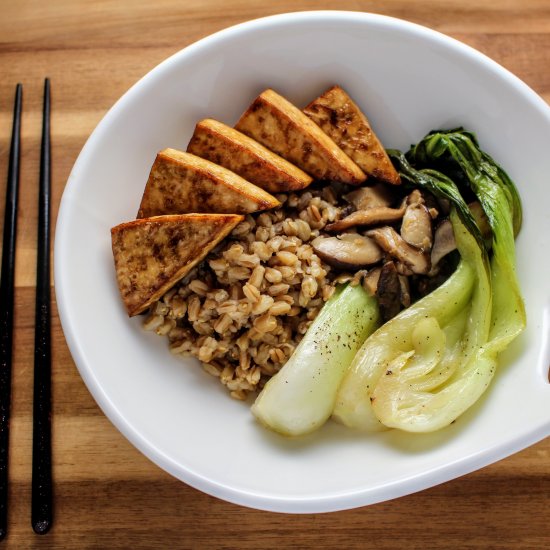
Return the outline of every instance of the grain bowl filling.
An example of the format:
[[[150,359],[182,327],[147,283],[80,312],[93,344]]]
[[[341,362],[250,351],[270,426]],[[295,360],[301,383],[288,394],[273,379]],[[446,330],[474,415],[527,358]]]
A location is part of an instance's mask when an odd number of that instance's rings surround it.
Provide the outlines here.
[[[233,128],[212,118],[199,121],[185,152],[170,148],[159,151],[151,169],[136,218],[111,228],[112,247],[118,286],[129,317],[145,313],[144,328],[167,338],[173,355],[197,358],[206,372],[218,378],[235,400],[258,394],[250,410],[261,424],[279,433],[294,436],[312,432],[331,417],[348,426],[373,432],[390,427],[415,432],[434,431],[450,424],[483,394],[494,374],[498,355],[526,326],[525,310],[515,271],[515,243],[523,215],[518,191],[504,170],[480,147],[475,135],[461,128],[432,131],[406,153],[384,148],[360,108],[342,88],[334,85],[301,110],[271,88],[258,95]]]

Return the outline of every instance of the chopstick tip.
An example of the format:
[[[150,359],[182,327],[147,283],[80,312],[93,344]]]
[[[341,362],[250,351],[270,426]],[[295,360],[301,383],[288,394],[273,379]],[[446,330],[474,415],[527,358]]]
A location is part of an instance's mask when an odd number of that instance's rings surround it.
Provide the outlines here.
[[[23,88],[21,83],[16,84],[15,95],[15,99],[14,112],[18,118],[19,118],[21,114],[22,104],[22,92]]]
[[[41,535],[45,534],[50,530],[51,524],[51,520],[47,519],[43,519],[45,520],[41,520],[33,522],[32,526],[35,533]]]
[[[49,106],[51,91],[50,80],[47,76],[44,81],[44,99],[46,105],[46,102]]]

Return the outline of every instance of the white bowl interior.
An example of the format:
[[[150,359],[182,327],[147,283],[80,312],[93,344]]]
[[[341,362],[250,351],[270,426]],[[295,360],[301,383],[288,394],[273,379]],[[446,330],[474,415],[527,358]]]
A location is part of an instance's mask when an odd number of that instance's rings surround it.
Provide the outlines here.
[[[381,16],[340,12],[314,12],[271,17],[228,29],[177,53],[142,79],[114,106],[87,142],[67,183],[58,220],[55,251],[55,284],[63,328],[76,363],[91,392],[110,420],[148,457],[181,480],[218,497],[249,506],[285,512],[315,512],[349,508],[403,495],[471,471],[520,449],[550,434],[550,386],[548,382],[550,319],[550,218],[544,198],[550,166],[550,108],[529,88],[492,61],[460,43],[416,25]],[[266,87],[274,88],[301,107],[335,82],[343,86],[362,107],[385,145],[405,149],[431,129],[462,125],[476,133],[483,147],[502,164],[519,187],[526,217],[517,245],[518,269],[528,314],[528,329],[501,358],[500,371],[483,400],[448,429],[429,435],[410,435],[393,431],[369,437],[330,423],[319,432],[303,439],[289,440],[267,432],[255,423],[246,404],[230,399],[220,385],[194,362],[171,357],[165,340],[142,330],[141,319],[127,320],[117,289],[110,246],[110,227],[134,218],[155,152],[166,147],[185,148],[197,121],[209,116],[233,125],[252,99]]]

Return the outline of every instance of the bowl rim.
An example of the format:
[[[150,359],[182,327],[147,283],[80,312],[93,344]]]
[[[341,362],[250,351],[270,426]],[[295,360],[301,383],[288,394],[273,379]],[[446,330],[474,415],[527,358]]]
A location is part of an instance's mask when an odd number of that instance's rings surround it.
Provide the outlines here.
[[[54,285],[61,324],[72,357],[88,389],[107,418],[139,451],[157,465],[178,479],[201,491],[233,503],[267,511],[298,513],[311,513],[343,510],[387,500],[433,486],[471,472],[510,455],[550,435],[550,419],[513,440],[457,459],[419,475],[414,475],[377,487],[352,491],[333,492],[321,497],[274,497],[263,494],[234,488],[208,478],[197,472],[182,466],[151,443],[127,420],[117,406],[104,391],[91,365],[87,364],[77,336],[73,330],[71,309],[63,289],[67,274],[62,268],[62,258],[67,238],[63,223],[76,188],[73,182],[78,178],[81,167],[114,118],[141,89],[143,84],[157,78],[180,60],[207,46],[211,46],[240,34],[265,28],[313,21],[350,21],[387,26],[435,41],[483,64],[485,69],[498,74],[523,93],[550,123],[550,108],[544,100],[526,84],[507,69],[474,48],[440,32],[413,22],[385,15],[356,11],[330,10],[316,10],[285,13],[249,20],[218,31],[187,46],[168,57],[148,72],[126,91],[107,112],[89,136],[70,173],[61,199],[55,232],[54,253]]]

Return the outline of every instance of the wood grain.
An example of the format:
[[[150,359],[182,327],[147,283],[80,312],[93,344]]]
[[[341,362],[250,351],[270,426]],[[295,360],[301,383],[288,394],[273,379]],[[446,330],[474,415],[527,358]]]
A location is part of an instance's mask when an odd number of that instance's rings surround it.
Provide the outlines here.
[[[260,2],[249,0],[165,0],[149,1],[21,0],[14,2],[2,1],[0,23],[0,220],[3,214],[13,92],[16,82],[24,83],[23,147],[16,273],[16,316],[10,468],[10,533],[2,544],[7,548],[372,548],[384,549],[487,548],[550,548],[550,439],[482,470],[423,492],[389,502],[335,514],[292,516],[254,511],[213,499],[175,480],[144,458],[115,430],[93,401],[77,372],[66,345],[57,315],[53,318],[53,352],[55,523],[49,535],[35,536],[30,527],[31,436],[36,210],[43,77],[49,76],[53,84],[52,104],[53,174],[52,218],[55,222],[59,202],[72,165],[91,131],[118,97],[160,61],[190,43],[226,26],[262,16],[289,11],[334,8],[376,12],[412,20],[458,38],[503,64],[550,102],[550,3],[546,0],[506,0],[483,2],[468,0],[407,0],[330,2],[307,0]]]

